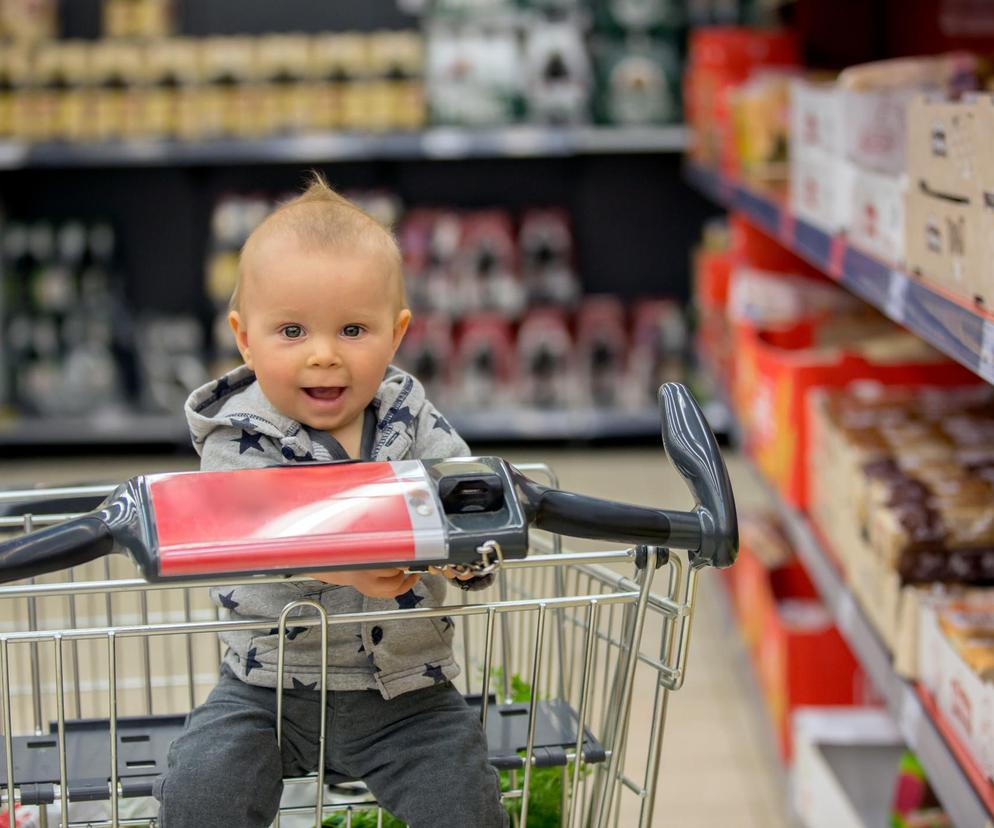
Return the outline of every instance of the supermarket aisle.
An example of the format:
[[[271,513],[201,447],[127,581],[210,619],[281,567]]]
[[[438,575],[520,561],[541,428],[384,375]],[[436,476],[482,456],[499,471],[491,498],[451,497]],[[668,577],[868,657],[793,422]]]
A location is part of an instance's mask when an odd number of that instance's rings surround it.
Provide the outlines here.
[[[780,828],[787,825],[784,783],[757,691],[748,674],[740,640],[731,627],[717,575],[706,571],[702,580],[686,685],[671,697],[654,825],[705,828],[732,826],[736,828]],[[685,487],[668,465],[661,450],[644,447],[589,451],[558,449],[498,451],[514,462],[549,462],[559,474],[564,488],[635,502],[686,509],[691,503]],[[192,460],[159,456],[101,461],[53,461],[7,463],[4,470],[5,485],[13,486],[38,482],[55,483],[120,479],[138,471],[188,468]],[[732,458],[729,463],[740,511],[762,497],[745,465]],[[636,687],[632,721],[650,715],[652,699],[648,688]],[[623,812],[620,825],[634,824],[634,817]],[[631,739],[647,735],[634,727]],[[487,447],[476,446],[481,453],[487,453]]]

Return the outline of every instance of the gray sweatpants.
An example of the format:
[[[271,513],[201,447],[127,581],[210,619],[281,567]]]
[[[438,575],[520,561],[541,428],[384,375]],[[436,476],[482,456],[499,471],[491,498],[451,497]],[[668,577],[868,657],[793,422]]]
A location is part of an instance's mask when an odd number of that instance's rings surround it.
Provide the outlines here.
[[[487,761],[486,742],[477,716],[448,682],[385,701],[377,691],[328,692],[325,770],[329,779],[362,779],[382,806],[413,828],[501,828],[510,822],[499,800],[499,776]],[[265,828],[275,818],[283,788],[282,778],[304,775],[317,769],[321,695],[315,690],[284,690],[282,753],[276,741],[276,691],[244,683],[223,665],[219,682],[203,705],[191,712],[186,728],[169,749],[167,773],[156,782],[154,793],[160,804],[161,828]]]

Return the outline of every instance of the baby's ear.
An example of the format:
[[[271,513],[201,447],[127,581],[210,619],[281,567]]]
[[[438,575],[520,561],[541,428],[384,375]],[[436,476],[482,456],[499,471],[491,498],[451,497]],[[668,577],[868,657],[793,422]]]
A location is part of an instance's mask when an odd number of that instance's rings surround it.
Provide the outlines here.
[[[394,326],[393,349],[395,354],[400,345],[411,321],[412,315],[410,309],[404,308],[398,312]]]
[[[244,321],[237,310],[231,310],[228,316],[228,322],[234,335],[235,341],[244,362],[248,368],[252,369],[251,353],[248,345],[247,334],[247,328]]]

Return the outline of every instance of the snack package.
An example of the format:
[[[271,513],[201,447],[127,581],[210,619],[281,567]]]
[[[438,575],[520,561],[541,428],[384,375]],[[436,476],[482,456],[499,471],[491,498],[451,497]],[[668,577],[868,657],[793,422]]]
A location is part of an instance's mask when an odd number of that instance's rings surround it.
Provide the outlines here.
[[[526,285],[530,305],[551,304],[570,307],[579,299],[581,288],[573,263],[573,238],[568,215],[564,210],[532,208],[523,214],[518,240],[521,260],[521,269]]]
[[[510,401],[515,359],[513,339],[510,323],[504,318],[495,314],[474,314],[464,319],[457,340],[453,376],[454,404],[468,409],[500,407]]]
[[[463,313],[465,308],[462,295],[458,289],[456,261],[462,236],[462,217],[454,211],[417,209],[410,212],[404,221],[400,235],[400,243],[408,276],[408,297],[414,309],[443,313],[454,317]]]
[[[785,70],[764,70],[756,73],[744,84],[731,94],[732,117],[736,148],[742,176],[752,181],[765,182],[785,181],[788,174],[789,116],[790,110],[789,83],[792,76]]]
[[[554,123],[581,123],[587,121],[591,81],[586,49],[579,26],[568,22],[541,23],[528,30],[524,55],[527,77],[527,107],[530,120]]]
[[[519,401],[525,405],[541,408],[559,408],[567,406],[577,399],[578,394],[573,342],[564,314],[561,310],[552,308],[541,308],[530,311],[521,324],[518,332],[516,352],[517,368],[516,384],[520,390]]]
[[[510,22],[489,24],[485,27],[470,24],[452,25],[434,22],[427,31],[427,97],[433,123],[462,125],[482,125],[508,123],[517,119],[521,112],[525,90],[525,75],[521,47],[515,28]]]
[[[427,396],[441,406],[450,399],[454,347],[452,322],[447,316],[437,314],[414,315],[398,354],[398,362],[418,378],[425,388]]]
[[[472,213],[462,217],[459,244],[454,263],[460,297],[459,306],[468,312],[496,311],[511,319],[516,319],[524,309],[526,298],[524,288],[517,276],[516,250],[510,214],[497,210]]]
[[[675,46],[667,40],[632,37],[623,41],[599,40],[593,46],[596,64],[597,87],[594,110],[597,122],[616,125],[642,125],[671,123],[680,117],[679,83],[680,79],[679,60]]]
[[[596,407],[618,407],[622,401],[627,375],[628,349],[628,337],[625,324],[625,312],[621,300],[614,296],[586,296],[576,313],[576,352],[577,374],[589,403]]]
[[[631,347],[628,363],[628,381],[625,385],[630,406],[636,408],[654,407],[658,405],[657,394],[661,384],[672,381],[684,381],[688,359],[689,339],[686,316],[681,306],[675,300],[659,299],[643,299],[636,303],[632,312],[631,335]]]

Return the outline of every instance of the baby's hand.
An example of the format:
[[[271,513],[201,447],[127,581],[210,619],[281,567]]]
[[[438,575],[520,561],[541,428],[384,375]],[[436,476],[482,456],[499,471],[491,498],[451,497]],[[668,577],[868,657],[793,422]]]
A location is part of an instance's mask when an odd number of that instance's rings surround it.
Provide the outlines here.
[[[431,574],[442,575],[450,579],[455,579],[461,581],[472,580],[477,575],[471,570],[465,570],[457,569],[452,566],[440,567],[429,566],[428,569]]]
[[[337,571],[318,573],[312,573],[311,578],[330,584],[350,586],[368,597],[377,598],[393,598],[410,590],[418,581],[420,577],[418,574],[405,574],[404,570],[397,568],[384,568],[344,571]]]

